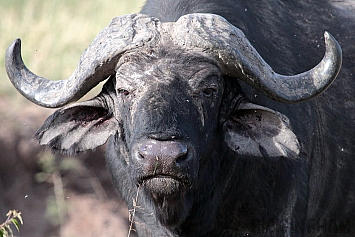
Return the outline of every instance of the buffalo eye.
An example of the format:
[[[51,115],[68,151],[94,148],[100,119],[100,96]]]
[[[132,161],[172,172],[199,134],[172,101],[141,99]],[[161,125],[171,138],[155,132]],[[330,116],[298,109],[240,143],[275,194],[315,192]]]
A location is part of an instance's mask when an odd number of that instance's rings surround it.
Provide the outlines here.
[[[125,96],[127,96],[131,93],[129,91],[121,88],[122,89],[118,89],[118,93]]]
[[[215,87],[208,87],[210,88],[206,88],[202,91],[204,96],[210,97],[211,96],[215,93],[217,92],[217,88]]]

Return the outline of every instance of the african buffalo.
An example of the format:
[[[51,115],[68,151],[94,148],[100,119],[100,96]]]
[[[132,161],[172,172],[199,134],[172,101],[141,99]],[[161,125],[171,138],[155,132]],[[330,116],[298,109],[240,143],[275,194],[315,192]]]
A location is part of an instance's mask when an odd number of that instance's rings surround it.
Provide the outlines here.
[[[352,37],[355,29],[355,6],[351,1],[237,0],[233,1],[179,0],[148,0],[140,13],[114,18],[82,55],[76,70],[68,80],[53,81],[37,76],[26,68],[21,58],[20,40],[15,40],[6,53],[6,67],[9,78],[22,95],[40,106],[56,108],[62,107],[46,120],[35,136],[41,144],[63,153],[75,154],[96,148],[109,140],[106,161],[115,187],[133,212],[131,219],[139,236],[326,236],[352,236],[355,232],[355,122],[354,78],[355,42]],[[107,79],[100,95],[88,101],[75,102],[100,82]],[[342,46],[343,53],[338,43],[328,32],[332,33]]]

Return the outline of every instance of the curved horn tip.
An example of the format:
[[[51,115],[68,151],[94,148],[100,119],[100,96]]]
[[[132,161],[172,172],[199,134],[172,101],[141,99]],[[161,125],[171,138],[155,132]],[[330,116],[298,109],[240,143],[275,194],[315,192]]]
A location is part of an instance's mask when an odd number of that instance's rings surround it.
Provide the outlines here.
[[[21,39],[19,38],[17,38],[10,44],[5,53],[5,65],[7,66],[12,60],[9,63],[10,58],[13,58],[20,50],[21,52]]]
[[[16,62],[20,62],[23,63],[21,53],[21,40],[22,39],[18,38],[14,40],[7,49],[5,53],[5,66],[8,77],[15,87],[17,89],[16,85],[14,83],[14,79],[16,78],[15,74],[16,75],[17,66],[18,66]]]
[[[338,55],[336,56],[341,57],[342,55],[342,50],[340,45],[336,39],[327,31],[324,32],[325,43],[327,47],[330,46],[336,50]]]
[[[296,83],[297,87],[293,89],[293,85],[290,85],[290,89],[280,92],[277,84],[269,93],[269,98],[270,97],[277,101],[290,104],[305,101],[314,97],[320,94],[327,89],[336,78],[341,68],[342,62],[342,51],[340,46],[336,39],[328,32],[326,30],[324,34],[326,48],[324,56],[321,62],[317,66],[310,70],[306,72],[293,76],[288,76],[278,75],[280,79],[281,84],[287,85],[291,78],[295,78],[298,83]],[[301,93],[295,91],[300,91],[302,89]]]
[[[334,74],[333,78],[330,78],[330,82],[329,85],[337,76],[341,68],[342,62],[342,50],[340,45],[334,37],[327,31],[325,31],[324,34],[326,49],[325,58],[328,53],[328,55],[330,54],[331,55],[330,59],[334,61],[333,64],[333,74]]]
[[[335,41],[336,41],[334,37],[327,31],[326,32],[325,30],[324,35],[326,41],[330,40],[334,42]]]
[[[328,31],[326,31],[324,32],[324,36],[327,40],[329,37],[334,38]]]
[[[54,101],[47,102],[43,99],[39,100],[36,98],[38,97],[42,98],[44,96],[40,94],[42,93],[37,93],[36,89],[30,88],[28,85],[32,84],[35,80],[38,85],[42,84],[45,79],[37,76],[27,69],[22,59],[21,50],[21,38],[16,38],[7,49],[5,55],[5,66],[8,77],[15,88],[20,94],[30,101],[40,106],[48,108],[56,108],[62,106],[61,101],[57,101],[53,102]]]
[[[8,54],[14,54],[11,52],[15,52],[16,55],[20,50],[21,52],[21,40],[22,39],[18,38],[14,40],[8,48],[6,52],[6,56],[11,56]]]
[[[21,40],[22,39],[18,38],[14,40],[12,44],[21,46]]]

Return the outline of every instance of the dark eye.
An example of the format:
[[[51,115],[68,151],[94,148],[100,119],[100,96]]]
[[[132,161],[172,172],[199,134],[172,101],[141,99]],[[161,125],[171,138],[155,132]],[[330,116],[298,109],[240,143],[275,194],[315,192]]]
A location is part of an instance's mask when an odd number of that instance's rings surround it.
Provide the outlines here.
[[[131,93],[130,92],[124,89],[118,89],[118,93],[123,94],[121,95],[127,96]]]
[[[207,88],[203,90],[203,94],[206,96],[210,96],[214,94],[213,93],[217,92],[217,89],[215,88]]]

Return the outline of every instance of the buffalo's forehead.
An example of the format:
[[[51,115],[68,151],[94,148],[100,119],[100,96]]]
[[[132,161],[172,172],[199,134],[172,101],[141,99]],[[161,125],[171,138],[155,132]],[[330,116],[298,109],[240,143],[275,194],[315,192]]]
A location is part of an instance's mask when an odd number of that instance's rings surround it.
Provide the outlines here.
[[[210,55],[193,52],[188,52],[177,50],[171,50],[171,52],[166,52],[161,50],[158,52],[135,52],[124,55],[118,64],[116,77],[118,81],[118,86],[124,86],[130,89],[147,86],[152,83],[156,82],[161,83],[168,83],[172,80],[180,79],[187,82],[192,87],[193,87],[209,76],[215,76],[220,77],[221,75],[220,69],[218,64]]]

